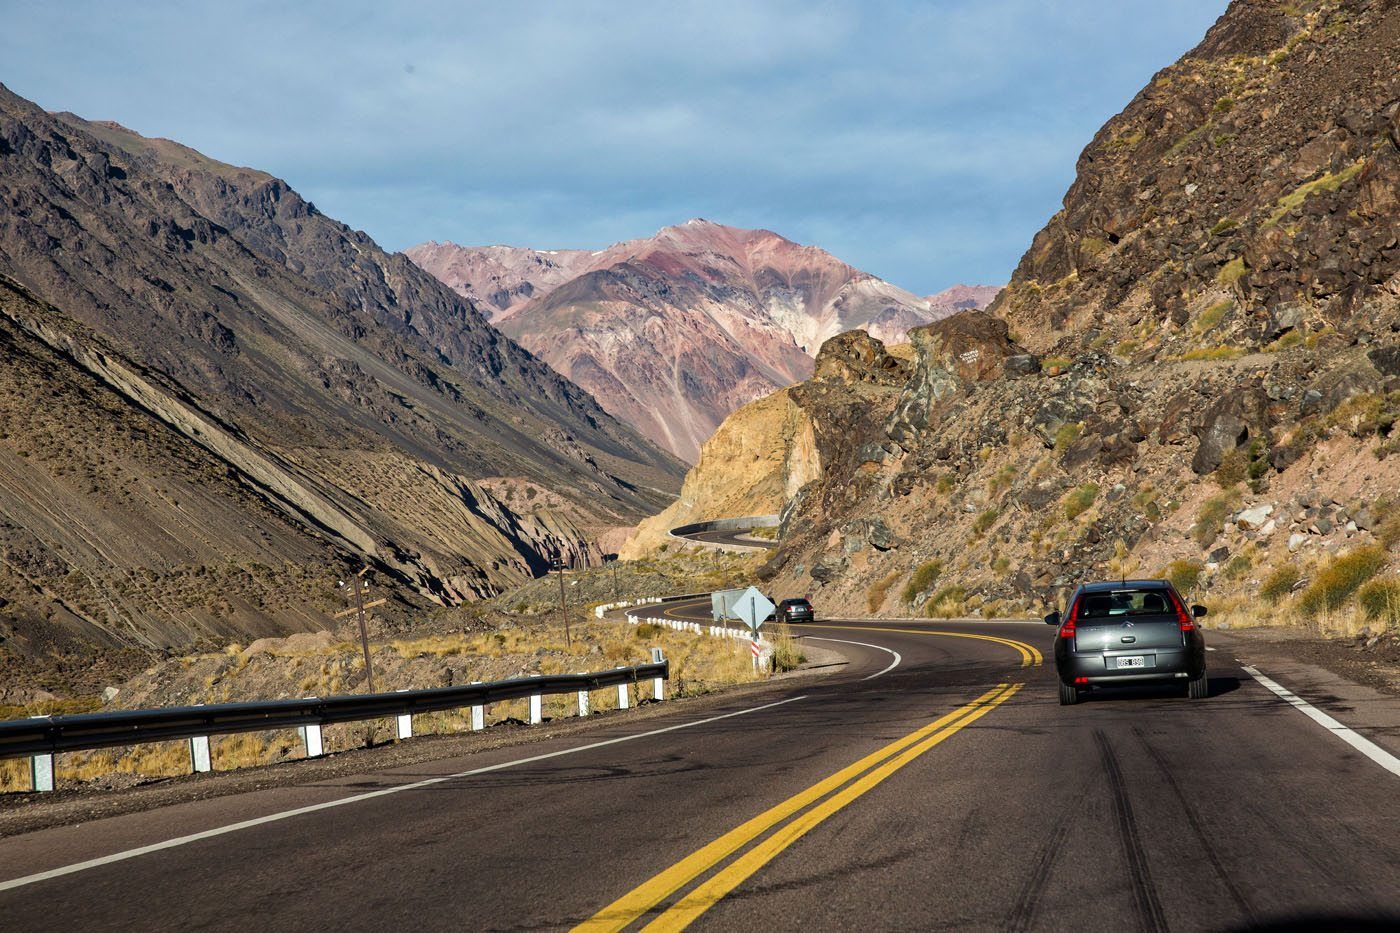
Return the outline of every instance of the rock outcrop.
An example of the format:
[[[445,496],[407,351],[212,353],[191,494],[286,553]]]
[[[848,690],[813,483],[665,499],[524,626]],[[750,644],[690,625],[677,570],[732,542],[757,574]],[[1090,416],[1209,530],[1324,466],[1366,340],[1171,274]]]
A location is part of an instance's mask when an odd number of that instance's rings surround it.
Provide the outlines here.
[[[780,543],[764,571],[775,592],[811,592],[823,613],[1030,614],[1058,601],[1071,585],[1087,578],[1172,572],[1200,593],[1257,592],[1270,569],[1304,567],[1360,546],[1394,547],[1400,527],[1378,516],[1394,516],[1400,480],[1400,242],[1400,6],[1385,0],[1283,4],[1236,0],[1195,50],[1161,73],[1086,148],[1063,208],[1035,238],[1008,287],[985,314],[971,310],[910,333],[915,356],[902,377],[875,347],[832,341],[837,360],[786,394],[811,423],[821,475],[786,500]],[[917,593],[895,585],[919,567],[931,586]]]

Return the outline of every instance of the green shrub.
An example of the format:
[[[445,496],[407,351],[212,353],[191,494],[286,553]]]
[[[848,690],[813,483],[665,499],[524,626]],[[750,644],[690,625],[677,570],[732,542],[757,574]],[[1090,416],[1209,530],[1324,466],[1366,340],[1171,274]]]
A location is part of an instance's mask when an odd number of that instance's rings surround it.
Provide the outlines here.
[[[960,614],[968,593],[964,587],[956,585],[951,585],[940,590],[926,603],[925,610],[928,617],[933,618],[950,618]]]
[[[1203,569],[1203,564],[1197,560],[1180,559],[1171,562],[1163,571],[1163,577],[1171,582],[1180,593],[1185,594],[1194,589],[1198,582]]]
[[[928,590],[941,574],[943,567],[942,560],[934,559],[921,564],[915,570],[903,589],[901,595],[902,600],[907,604],[912,604],[918,596]]]
[[[1078,439],[1084,427],[1081,423],[1066,422],[1056,431],[1053,444],[1056,451],[1061,453]]]
[[[1306,613],[1315,613],[1326,610],[1335,610],[1343,606],[1361,586],[1377,574],[1386,562],[1386,552],[1380,547],[1362,547],[1334,559],[1318,573],[1299,598],[1299,608]]]
[[[1232,286],[1242,278],[1247,271],[1247,267],[1243,258],[1236,258],[1226,263],[1220,270],[1217,276],[1217,281],[1224,286]]]
[[[1276,603],[1290,593],[1293,587],[1301,578],[1301,573],[1296,566],[1290,563],[1279,567],[1268,575],[1261,586],[1260,594],[1263,599],[1272,604]]]
[[[980,536],[986,532],[995,522],[999,516],[998,510],[994,508],[990,508],[985,510],[976,517],[973,524],[972,529],[974,536]]]
[[[1199,315],[1195,323],[1195,327],[1199,332],[1203,333],[1214,328],[1222,321],[1224,317],[1234,306],[1234,302],[1228,298],[1209,306]]]
[[[941,494],[946,494],[950,492],[955,488],[957,482],[956,475],[949,473],[945,473],[938,477],[935,487],[937,492]]]
[[[1400,624],[1400,578],[1390,576],[1370,580],[1357,591],[1357,601],[1368,619],[1379,620],[1389,624]]]
[[[1250,557],[1244,554],[1237,554],[1228,561],[1223,571],[1225,578],[1231,580],[1236,580],[1244,576],[1251,569],[1252,563]]]
[[[1210,229],[1209,234],[1213,237],[1224,233],[1238,226],[1238,221],[1232,218],[1227,217],[1220,220]]]
[[[1218,537],[1224,522],[1240,499],[1239,492],[1229,491],[1223,494],[1207,499],[1202,505],[1192,529],[1192,534],[1198,545],[1205,549]]]
[[[795,639],[792,638],[790,630],[786,624],[779,624],[769,632],[769,640],[773,645],[772,663],[774,672],[780,673],[798,668],[806,659]]]
[[[1077,518],[1090,508],[1096,499],[1099,492],[1099,486],[1094,483],[1087,483],[1065,494],[1062,500],[1063,511],[1066,519],[1071,521]]]
[[[652,623],[639,623],[635,629],[635,637],[642,640],[654,638],[662,632],[662,627]]]

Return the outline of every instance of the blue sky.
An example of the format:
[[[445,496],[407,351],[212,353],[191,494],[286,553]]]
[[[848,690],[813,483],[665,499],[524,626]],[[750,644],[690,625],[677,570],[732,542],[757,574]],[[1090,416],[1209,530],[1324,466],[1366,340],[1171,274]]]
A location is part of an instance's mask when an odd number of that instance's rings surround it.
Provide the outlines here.
[[[283,177],[321,209],[398,250],[426,239],[592,249],[698,216],[740,226],[764,227],[825,248],[859,267],[922,294],[960,282],[1001,283],[1064,195],[1083,145],[1157,72],[1195,44],[1226,5],[1224,0],[949,0],[923,3],[707,2],[305,2],[121,4],[69,0],[29,4],[0,0],[0,83],[50,109],[117,121],[148,135],[171,137],[222,160],[256,167]]]

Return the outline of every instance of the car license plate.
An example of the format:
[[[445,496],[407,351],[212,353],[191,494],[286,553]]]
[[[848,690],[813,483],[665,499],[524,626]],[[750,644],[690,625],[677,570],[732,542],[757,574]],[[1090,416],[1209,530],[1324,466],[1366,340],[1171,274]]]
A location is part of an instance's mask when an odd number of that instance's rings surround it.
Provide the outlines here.
[[[1122,656],[1117,659],[1117,666],[1119,669],[1126,668],[1141,668],[1145,667],[1145,656]]]

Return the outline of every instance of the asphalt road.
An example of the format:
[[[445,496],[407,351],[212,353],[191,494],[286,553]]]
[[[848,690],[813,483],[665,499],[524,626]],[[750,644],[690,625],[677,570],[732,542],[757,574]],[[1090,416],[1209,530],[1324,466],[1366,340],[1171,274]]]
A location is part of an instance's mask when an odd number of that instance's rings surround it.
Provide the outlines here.
[[[746,548],[771,549],[776,546],[776,542],[763,539],[743,537],[752,533],[752,529],[734,531],[704,531],[678,536],[696,542]]]
[[[396,771],[203,800],[0,840],[0,879],[20,879],[94,859],[92,866],[0,890],[0,926],[7,930],[198,928],[298,930],[616,928],[653,923],[656,929],[997,929],[1130,930],[1394,928],[1400,921],[1400,780],[1259,685],[1222,651],[1211,654],[1211,698],[1194,702],[1149,689],[1060,708],[1050,667],[1035,661],[1048,650],[1052,629],[1030,624],[823,622],[800,631],[851,658],[836,675],[795,679],[717,708],[636,721],[618,717],[595,732]],[[693,603],[664,611],[701,619],[703,607]],[[167,848],[169,839],[208,834]],[[231,823],[269,819],[226,832]]]

